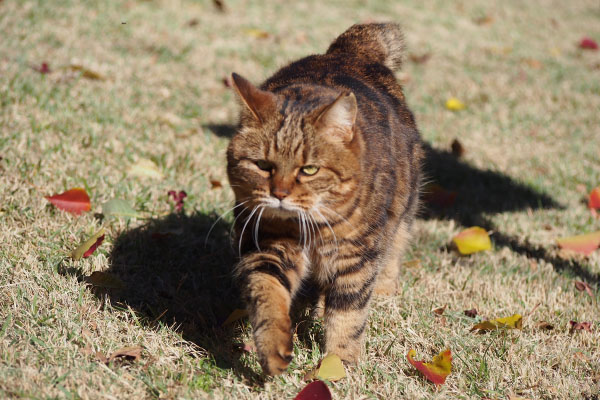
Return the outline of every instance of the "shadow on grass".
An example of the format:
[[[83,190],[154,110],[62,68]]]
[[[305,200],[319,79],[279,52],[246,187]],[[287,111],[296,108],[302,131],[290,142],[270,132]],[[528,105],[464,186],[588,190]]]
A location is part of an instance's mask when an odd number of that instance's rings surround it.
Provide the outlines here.
[[[236,289],[232,282],[231,275],[235,260],[230,242],[229,225],[221,221],[215,223],[218,217],[198,213],[189,216],[182,214],[172,214],[165,217],[151,220],[142,226],[128,231],[117,238],[109,261],[110,267],[108,271],[125,282],[126,289],[107,292],[112,304],[130,306],[147,326],[154,326],[159,323],[173,325],[183,338],[196,344],[210,353],[219,368],[230,369],[237,375],[256,384],[262,384],[262,378],[242,362],[241,351],[235,349],[240,332],[237,324],[221,325],[234,309],[243,307]],[[215,225],[206,241],[207,235],[214,223]]]
[[[498,213],[532,209],[564,209],[564,207],[547,194],[535,190],[500,173],[476,168],[462,161],[450,152],[433,148],[425,143],[426,156],[425,171],[428,180],[441,186],[446,190],[456,192],[457,196],[454,204],[446,208],[442,208],[430,205],[424,211],[422,217],[428,219],[451,219],[466,227],[477,225],[489,231],[493,231],[492,240],[497,246],[507,246],[517,253],[533,259],[543,260],[552,264],[557,272],[579,277],[591,284],[598,284],[600,276],[589,271],[586,266],[577,261],[559,258],[551,250],[531,244],[516,236],[505,234],[494,225],[489,216]]]

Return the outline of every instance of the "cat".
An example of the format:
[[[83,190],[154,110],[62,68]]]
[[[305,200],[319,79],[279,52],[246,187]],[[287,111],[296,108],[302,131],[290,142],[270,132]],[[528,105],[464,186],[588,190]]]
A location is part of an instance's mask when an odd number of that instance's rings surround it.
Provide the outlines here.
[[[265,374],[276,375],[285,372],[292,359],[293,339],[290,309],[303,283],[310,281],[316,284],[324,302],[324,345],[326,353],[334,353],[347,363],[356,363],[362,351],[370,301],[374,293],[395,294],[404,249],[418,205],[423,149],[413,115],[406,105],[402,89],[392,73],[401,66],[403,44],[399,25],[392,23],[371,23],[352,26],[332,43],[325,54],[308,56],[282,68],[257,88],[239,74],[232,73],[233,86],[242,103],[239,127],[227,149],[227,173],[236,201],[234,209],[235,242],[241,256],[234,272],[248,310],[259,361]]]

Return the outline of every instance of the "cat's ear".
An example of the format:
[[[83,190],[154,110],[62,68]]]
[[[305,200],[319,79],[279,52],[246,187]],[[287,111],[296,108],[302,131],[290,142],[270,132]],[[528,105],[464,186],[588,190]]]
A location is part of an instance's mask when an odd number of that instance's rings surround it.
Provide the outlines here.
[[[275,112],[277,103],[276,95],[270,92],[261,90],[256,87],[246,79],[236,73],[232,73],[233,86],[243,102],[252,113],[256,120],[260,123],[264,122],[266,117],[271,113]]]
[[[357,103],[355,95],[351,92],[346,92],[339,95],[335,101],[321,109],[315,121],[315,127],[319,130],[328,130],[328,135],[333,135],[345,142],[352,141],[354,134],[354,126],[357,114]]]

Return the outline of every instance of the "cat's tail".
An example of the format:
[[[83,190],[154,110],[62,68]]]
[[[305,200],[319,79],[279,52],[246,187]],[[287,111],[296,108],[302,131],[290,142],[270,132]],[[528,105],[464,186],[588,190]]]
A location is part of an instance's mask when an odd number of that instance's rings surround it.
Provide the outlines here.
[[[399,70],[402,64],[402,60],[404,51],[403,36],[399,25],[395,23],[370,23],[368,24],[357,24],[352,26],[342,34],[332,43],[327,51],[327,54],[341,53],[350,54],[369,60],[383,64],[393,71]]]

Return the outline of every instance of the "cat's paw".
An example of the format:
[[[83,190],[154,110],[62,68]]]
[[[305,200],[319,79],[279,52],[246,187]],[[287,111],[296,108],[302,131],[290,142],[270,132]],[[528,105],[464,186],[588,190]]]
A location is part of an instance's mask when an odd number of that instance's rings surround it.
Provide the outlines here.
[[[285,372],[292,359],[293,343],[290,322],[275,325],[261,330],[255,334],[255,341],[261,366],[265,374],[272,375],[279,375]]]

